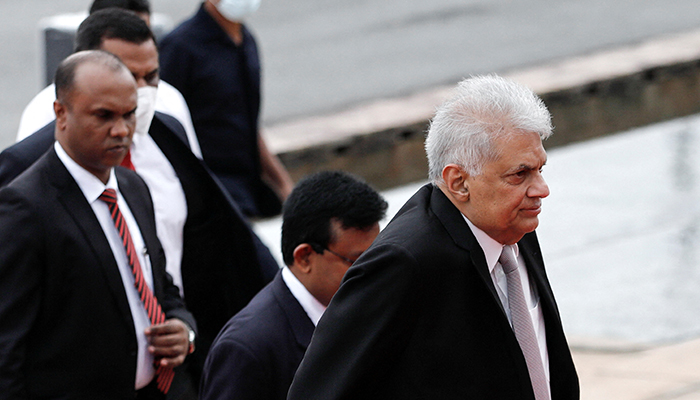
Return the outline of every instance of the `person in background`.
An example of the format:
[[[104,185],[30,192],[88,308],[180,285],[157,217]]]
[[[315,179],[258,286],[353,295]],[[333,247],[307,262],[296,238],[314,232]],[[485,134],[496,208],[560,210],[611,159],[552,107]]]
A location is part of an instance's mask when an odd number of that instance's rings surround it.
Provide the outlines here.
[[[278,214],[282,203],[294,185],[288,173],[276,155],[270,152],[259,128],[259,119],[261,99],[261,69],[256,42],[248,28],[241,22],[258,8],[261,0],[206,0],[195,15],[178,26],[160,42],[161,58],[161,76],[181,92],[187,101],[205,161],[247,215],[255,217],[264,217]]]
[[[298,183],[283,206],[282,251],[286,266],[248,305],[229,321],[215,341],[205,364],[200,393],[201,400],[245,399],[266,400],[284,400],[294,374],[310,341],[315,325],[338,288],[345,271],[370,245],[379,232],[379,221],[384,218],[387,204],[380,195],[367,184],[348,174],[336,170],[309,175]]]
[[[119,8],[129,10],[135,13],[146,22],[149,27],[151,27],[151,6],[149,0],[94,0],[89,9],[89,15],[97,11],[108,8]]]
[[[137,174],[118,166],[128,150],[136,126],[137,86],[131,72],[114,56],[103,51],[75,53],[60,65],[56,74],[56,142],[32,167],[0,191],[0,367],[0,399],[44,398],[97,399],[162,399],[171,389],[174,371],[193,350],[189,339],[197,327],[165,269],[165,257],[156,234],[153,205],[146,185]]]
[[[137,79],[138,105],[136,112],[136,130],[130,150],[128,167],[134,168],[146,181],[153,197],[158,236],[165,250],[167,269],[198,322],[199,334],[196,340],[197,351],[189,358],[187,367],[191,373],[191,390],[196,393],[200,374],[209,346],[225,323],[249,301],[279,271],[279,266],[267,248],[255,234],[236,205],[202,162],[189,149],[182,126],[173,117],[153,111],[153,99],[158,87],[158,53],[151,31],[142,20],[129,11],[111,8],[92,13],[80,26],[76,40],[78,50],[98,48],[119,56]],[[54,141],[53,122],[21,142],[17,143],[0,153],[0,187],[25,170],[52,146]]]
[[[185,129],[189,146],[191,150],[198,158],[202,159],[201,150],[194,129],[189,109],[181,93],[171,85],[161,79],[158,83],[158,89],[156,98],[155,109],[160,112],[176,118]],[[21,117],[16,139],[19,142],[52,121],[54,117],[52,105],[55,98],[55,92],[54,85],[49,85],[35,96],[25,108]],[[150,3],[146,0],[95,0],[89,10],[90,14],[108,8],[118,8],[132,11],[150,27],[151,13]]]
[[[468,78],[459,84],[454,95],[438,108],[425,141],[431,182],[419,189],[351,268],[320,321],[290,389],[288,400],[378,399],[465,399],[574,400],[579,398],[578,380],[535,232],[543,200],[550,192],[541,172],[548,157],[541,142],[552,134],[551,117],[543,102],[532,91],[512,81],[491,75]]]

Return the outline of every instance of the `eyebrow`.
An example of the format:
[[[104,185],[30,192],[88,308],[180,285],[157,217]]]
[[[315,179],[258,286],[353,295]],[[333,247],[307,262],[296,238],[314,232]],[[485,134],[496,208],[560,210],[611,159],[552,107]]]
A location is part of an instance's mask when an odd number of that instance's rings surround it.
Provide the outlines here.
[[[519,166],[512,168],[507,171],[507,174],[515,173],[520,171],[529,170],[537,170],[545,166],[547,162],[545,158],[545,162],[539,167],[532,166],[528,164],[520,164]]]

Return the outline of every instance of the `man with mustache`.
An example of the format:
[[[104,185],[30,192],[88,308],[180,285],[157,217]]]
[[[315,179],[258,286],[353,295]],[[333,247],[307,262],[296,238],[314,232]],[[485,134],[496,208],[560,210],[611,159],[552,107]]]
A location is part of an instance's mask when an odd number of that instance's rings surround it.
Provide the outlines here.
[[[199,335],[196,339],[196,351],[189,359],[188,363],[194,382],[191,386],[195,389],[209,346],[223,325],[251,299],[277,272],[279,267],[267,248],[254,233],[235,204],[202,162],[189,149],[187,140],[180,124],[172,117],[154,111],[154,101],[159,79],[158,53],[152,33],[143,20],[131,12],[115,8],[98,11],[90,15],[79,27],[76,38],[76,49],[81,50],[98,48],[116,54],[127,66],[137,81],[138,103],[135,132],[129,156],[130,164],[145,180],[153,197],[158,236],[165,250],[167,269],[186,301],[188,309],[194,314],[199,326]],[[0,187],[25,169],[51,147],[53,140],[53,122],[20,142],[0,153]]]
[[[78,52],[61,63],[56,73],[55,130],[56,142],[33,166],[0,191],[0,326],[0,398],[16,399],[37,398],[163,399],[170,390],[175,368],[181,365],[191,350],[188,337],[196,326],[165,269],[164,253],[156,234],[153,206],[146,184],[137,174],[118,166],[128,151],[136,125],[137,89],[132,73],[114,55],[101,51]]]

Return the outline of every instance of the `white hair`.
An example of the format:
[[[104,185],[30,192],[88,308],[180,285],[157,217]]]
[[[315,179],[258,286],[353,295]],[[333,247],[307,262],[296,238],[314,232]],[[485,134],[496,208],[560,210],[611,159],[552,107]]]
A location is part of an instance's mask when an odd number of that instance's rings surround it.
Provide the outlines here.
[[[467,78],[460,82],[453,97],[438,107],[436,114],[431,122],[425,144],[429,165],[429,178],[435,185],[443,183],[442,170],[449,164],[457,164],[471,175],[480,175],[484,164],[499,157],[493,147],[493,140],[502,135],[523,132],[537,132],[543,141],[552,134],[551,116],[543,102],[533,91],[517,83],[495,75],[487,75]]]

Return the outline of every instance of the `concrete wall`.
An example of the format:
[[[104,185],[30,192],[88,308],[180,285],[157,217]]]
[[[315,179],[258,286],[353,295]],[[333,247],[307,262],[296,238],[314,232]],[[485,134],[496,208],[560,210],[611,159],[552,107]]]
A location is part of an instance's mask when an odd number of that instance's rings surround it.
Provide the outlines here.
[[[556,133],[544,144],[550,148],[593,138],[656,122],[700,112],[700,31],[649,41],[635,46],[611,50],[533,68],[507,72],[501,74],[529,86],[542,97],[552,113]],[[264,132],[272,150],[278,154],[296,181],[305,174],[324,169],[342,169],[359,175],[381,190],[427,178],[427,164],[423,148],[424,136],[436,106],[449,96],[451,87],[442,87],[403,98],[384,100],[360,106],[331,115],[314,117],[269,127]]]

